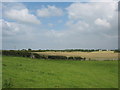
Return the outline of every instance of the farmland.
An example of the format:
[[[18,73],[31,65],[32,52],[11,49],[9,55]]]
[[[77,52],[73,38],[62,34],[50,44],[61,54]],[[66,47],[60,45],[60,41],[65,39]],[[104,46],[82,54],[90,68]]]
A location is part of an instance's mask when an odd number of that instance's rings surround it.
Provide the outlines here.
[[[7,56],[3,56],[2,66],[3,78],[3,88],[45,88],[117,88],[118,86],[118,61],[76,61],[70,60],[72,61],[64,60],[53,60],[35,59],[27,58],[23,57]]]
[[[35,53],[45,55],[52,55],[57,56],[55,55],[60,56],[58,55],[63,56],[76,56],[85,57],[86,59],[95,60],[118,60],[118,53],[114,53],[114,51],[102,51],[88,52],[77,52],[79,51],[71,52],[59,52],[50,51],[46,52],[33,52]]]

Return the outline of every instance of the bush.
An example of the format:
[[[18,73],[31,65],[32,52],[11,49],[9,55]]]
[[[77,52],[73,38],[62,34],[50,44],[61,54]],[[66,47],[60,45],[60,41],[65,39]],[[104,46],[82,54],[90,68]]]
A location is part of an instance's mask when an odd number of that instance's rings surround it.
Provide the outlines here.
[[[33,58],[44,59],[48,59],[48,56],[42,55],[35,53],[31,54],[35,57]]]
[[[32,57],[36,58],[41,59],[46,59],[46,57],[42,55],[40,55],[36,53],[32,53],[28,51],[22,51],[8,50],[3,50],[2,53],[2,55],[11,56],[18,56],[25,57],[29,57],[34,58]]]
[[[37,58],[41,58],[41,56],[39,54],[35,53],[33,53],[34,57]]]
[[[80,57],[74,57],[74,60],[82,60],[84,58]]]
[[[68,60],[73,60],[75,58],[73,57],[68,57]]]
[[[48,59],[67,59],[67,57],[65,56],[48,56]]]
[[[3,50],[2,53],[2,55],[11,56],[17,56],[26,57],[30,57],[31,55],[31,53],[27,51],[20,51],[8,50]]]
[[[68,57],[68,60],[84,60],[86,58],[78,57]]]

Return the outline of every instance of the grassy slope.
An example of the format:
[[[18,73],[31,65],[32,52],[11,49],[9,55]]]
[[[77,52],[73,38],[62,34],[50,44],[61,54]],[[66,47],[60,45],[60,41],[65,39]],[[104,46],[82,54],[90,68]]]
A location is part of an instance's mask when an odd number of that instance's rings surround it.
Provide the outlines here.
[[[57,87],[64,88],[105,88],[118,87],[117,80],[118,82],[118,72],[117,74],[118,69],[117,65],[118,65],[117,61],[73,61],[47,60],[42,60],[34,59],[19,57],[12,57],[4,56],[3,59],[3,84],[6,83],[5,80],[10,80],[11,78],[11,85],[12,83],[13,87],[24,88],[29,88],[27,87],[34,88],[59,88]]]

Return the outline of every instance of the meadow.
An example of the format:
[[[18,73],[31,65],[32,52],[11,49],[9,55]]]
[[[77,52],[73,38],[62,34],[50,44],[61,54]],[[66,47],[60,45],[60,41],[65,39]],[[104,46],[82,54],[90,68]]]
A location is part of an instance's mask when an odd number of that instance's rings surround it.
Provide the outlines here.
[[[2,59],[2,75],[3,83],[2,87],[5,88],[117,88],[118,86],[118,61],[76,61],[70,60],[72,61],[64,60],[50,60],[38,59],[34,59],[22,57],[7,56],[3,56]]]

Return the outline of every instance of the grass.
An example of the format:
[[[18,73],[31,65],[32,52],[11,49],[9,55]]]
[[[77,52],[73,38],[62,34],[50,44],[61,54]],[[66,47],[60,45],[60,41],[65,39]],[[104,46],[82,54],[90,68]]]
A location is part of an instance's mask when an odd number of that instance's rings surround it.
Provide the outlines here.
[[[2,62],[3,70],[3,88],[9,87],[10,88],[117,88],[118,86],[118,62],[116,61],[73,61],[55,60],[51,60],[33,59],[20,57],[4,56],[3,57],[3,64]]]
[[[114,51],[102,51],[88,52],[77,52],[79,51],[71,52],[59,52],[50,51],[46,52],[34,52],[36,53],[44,55],[54,55],[67,56],[79,56],[84,57],[88,59],[90,59],[93,60],[91,59],[98,60],[117,60],[118,58],[118,53],[114,53]]]

